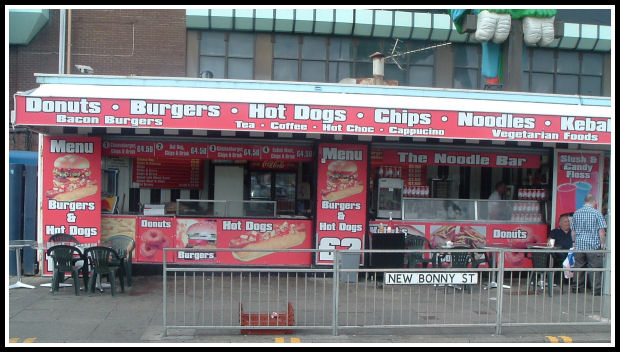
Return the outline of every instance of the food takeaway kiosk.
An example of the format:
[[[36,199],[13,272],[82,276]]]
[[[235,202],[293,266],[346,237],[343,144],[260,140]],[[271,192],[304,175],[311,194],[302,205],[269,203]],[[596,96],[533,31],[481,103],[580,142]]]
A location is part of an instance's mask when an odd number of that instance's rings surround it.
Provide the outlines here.
[[[315,256],[279,252],[258,257],[209,252],[209,248],[250,248],[251,244],[270,240],[269,248],[324,249],[364,249],[367,232],[376,232],[381,224],[423,235],[436,244],[443,239],[505,242],[516,246],[545,240],[559,213],[577,205],[573,199],[587,190],[603,200],[604,176],[610,172],[603,160],[611,154],[611,110],[605,99],[592,99],[587,106],[574,97],[537,95],[494,92],[282,82],[37,74],[38,87],[16,94],[14,124],[40,133],[39,241],[44,241],[56,232],[68,232],[84,243],[98,243],[107,236],[124,233],[136,240],[136,263],[162,263],[162,247],[205,247],[205,254],[199,257],[180,251],[167,260],[178,263],[200,263],[210,265],[268,265],[291,266],[332,265],[333,254],[327,251]],[[495,181],[503,180],[511,187],[512,199],[498,201],[505,210],[498,215],[488,213],[493,206],[487,198]],[[62,158],[82,160],[71,166],[56,161]],[[386,178],[391,184],[381,199]],[[389,210],[382,207],[389,194]]]

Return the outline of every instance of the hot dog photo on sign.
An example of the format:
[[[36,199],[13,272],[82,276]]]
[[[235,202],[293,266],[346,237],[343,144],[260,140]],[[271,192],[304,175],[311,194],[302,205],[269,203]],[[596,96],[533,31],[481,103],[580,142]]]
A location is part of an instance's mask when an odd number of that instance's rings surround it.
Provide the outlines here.
[[[301,265],[310,263],[310,253],[276,252],[281,249],[291,249],[310,248],[311,237],[309,233],[311,227],[309,221],[289,220],[269,220],[225,219],[210,220],[200,219],[177,219],[176,238],[176,248],[183,249],[203,249],[199,251],[193,250],[189,251],[181,250],[177,253],[177,262],[202,262],[216,264],[270,264],[283,265],[288,264]],[[232,249],[235,251],[213,251],[213,249]],[[251,251],[249,250],[267,250],[265,251]]]
[[[290,223],[286,221],[280,224],[266,224],[271,226],[265,227],[265,231],[260,231],[252,230],[237,236],[232,237],[229,241],[229,248],[234,249],[289,249],[303,244],[306,239],[306,227],[304,223],[298,224]],[[249,262],[268,255],[273,254],[273,252],[245,252],[239,251],[233,253],[233,257],[238,260],[244,262]]]
[[[329,162],[327,169],[327,185],[322,191],[322,200],[335,201],[349,197],[358,194],[363,191],[363,186],[360,182],[357,165],[355,162],[343,160]]]

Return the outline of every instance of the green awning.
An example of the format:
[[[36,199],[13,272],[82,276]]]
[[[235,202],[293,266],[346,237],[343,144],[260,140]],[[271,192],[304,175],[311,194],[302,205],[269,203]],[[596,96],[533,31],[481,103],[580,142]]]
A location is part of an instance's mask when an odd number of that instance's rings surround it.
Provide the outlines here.
[[[476,42],[471,34],[459,34],[451,20],[449,14],[390,10],[319,9],[187,9],[186,13],[187,29],[288,33],[305,34],[354,36],[382,38],[396,38],[407,40],[449,41],[459,43]],[[564,23],[564,37],[554,40],[550,47],[563,49],[578,50],[611,51],[611,26],[568,23]]]
[[[22,45],[28,45],[30,42],[49,21],[49,9],[11,9],[9,12],[9,44]]]

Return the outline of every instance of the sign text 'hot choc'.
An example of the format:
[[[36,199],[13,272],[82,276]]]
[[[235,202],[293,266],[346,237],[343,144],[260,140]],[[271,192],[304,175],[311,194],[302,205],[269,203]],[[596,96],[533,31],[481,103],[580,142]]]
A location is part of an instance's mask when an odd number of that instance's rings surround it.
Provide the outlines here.
[[[450,110],[432,109],[414,106],[388,107],[381,106],[379,100],[376,106],[354,106],[295,104],[276,102],[181,101],[146,99],[116,99],[44,97],[16,95],[15,125],[71,126],[84,127],[157,128],[203,130],[226,130],[231,131],[342,134],[356,135],[461,139],[611,144],[611,126],[609,117],[548,115],[540,114],[521,114],[506,112],[485,112]]]

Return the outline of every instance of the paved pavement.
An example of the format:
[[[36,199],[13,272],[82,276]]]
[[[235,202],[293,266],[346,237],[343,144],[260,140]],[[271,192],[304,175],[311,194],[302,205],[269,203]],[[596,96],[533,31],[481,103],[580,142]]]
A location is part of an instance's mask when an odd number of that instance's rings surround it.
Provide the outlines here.
[[[35,289],[20,289],[7,290],[8,298],[5,313],[8,317],[8,333],[6,343],[45,343],[52,344],[63,343],[178,344],[187,343],[210,344],[228,344],[232,343],[249,344],[297,344],[437,344],[469,343],[474,344],[543,344],[567,342],[606,346],[615,346],[615,339],[610,326],[554,326],[504,327],[501,335],[496,335],[493,327],[441,327],[340,330],[338,337],[325,330],[295,330],[289,335],[242,335],[239,330],[202,331],[198,330],[172,330],[164,338],[162,324],[162,279],[160,275],[134,277],[134,286],[112,298],[108,289],[101,293],[89,294],[82,291],[80,296],[76,297],[71,287],[62,288],[54,295],[50,294],[49,288],[39,286],[52,280],[48,277],[23,277],[22,282],[35,285]],[[14,283],[17,278],[11,277],[8,283]]]

